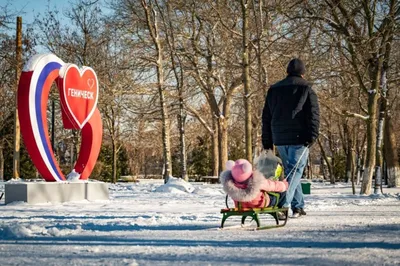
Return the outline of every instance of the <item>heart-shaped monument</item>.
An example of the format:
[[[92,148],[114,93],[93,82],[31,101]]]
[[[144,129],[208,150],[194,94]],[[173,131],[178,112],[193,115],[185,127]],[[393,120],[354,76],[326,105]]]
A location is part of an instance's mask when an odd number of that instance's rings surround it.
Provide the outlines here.
[[[89,67],[85,67],[80,70],[76,65],[66,64],[59,58],[52,54],[39,54],[32,57],[24,67],[19,82],[17,103],[19,117],[22,122],[20,126],[26,148],[41,176],[47,181],[64,181],[65,177],[58,164],[48,132],[47,117],[47,106],[49,95],[53,82],[57,84],[61,101],[63,125],[65,129],[78,129],[81,133],[81,145],[76,162],[68,178],[87,180],[91,174],[99,154],[102,140],[102,124],[100,112],[96,107],[98,99],[98,81],[95,72]]]

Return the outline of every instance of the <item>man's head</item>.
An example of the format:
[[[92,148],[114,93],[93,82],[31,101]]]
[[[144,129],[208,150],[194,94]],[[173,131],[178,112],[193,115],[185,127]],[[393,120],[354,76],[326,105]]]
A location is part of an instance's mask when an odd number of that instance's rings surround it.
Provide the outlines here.
[[[290,76],[303,76],[305,73],[305,66],[302,60],[301,60],[297,58],[293,58],[289,63],[287,67],[287,74]]]

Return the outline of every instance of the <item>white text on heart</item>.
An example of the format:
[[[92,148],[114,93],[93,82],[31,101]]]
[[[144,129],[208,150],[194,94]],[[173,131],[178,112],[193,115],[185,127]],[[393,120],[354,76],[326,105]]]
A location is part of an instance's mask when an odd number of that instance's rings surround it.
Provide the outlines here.
[[[68,91],[68,96],[79,98],[90,99],[94,99],[93,92],[86,91],[82,90],[75,89],[73,88],[69,88]]]

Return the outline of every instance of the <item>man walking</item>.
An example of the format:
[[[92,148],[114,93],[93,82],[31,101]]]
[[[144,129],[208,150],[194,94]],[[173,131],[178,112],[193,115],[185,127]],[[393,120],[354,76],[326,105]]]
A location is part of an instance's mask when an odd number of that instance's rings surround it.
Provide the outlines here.
[[[286,177],[289,183],[289,187],[283,200],[283,207],[292,208],[293,214],[293,219],[307,214],[304,210],[304,199],[300,181],[309,153],[309,147],[317,140],[319,129],[319,110],[318,99],[310,84],[303,78],[305,73],[305,64],[299,59],[295,58],[290,61],[287,67],[287,77],[270,87],[268,91],[262,116],[262,143],[264,149],[273,149],[273,145],[276,146],[283,163]]]

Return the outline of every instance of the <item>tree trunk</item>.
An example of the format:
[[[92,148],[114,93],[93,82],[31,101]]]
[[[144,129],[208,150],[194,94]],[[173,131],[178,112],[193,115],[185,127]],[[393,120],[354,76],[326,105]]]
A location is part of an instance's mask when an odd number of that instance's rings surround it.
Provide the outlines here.
[[[0,145],[0,181],[4,181],[4,158],[3,147],[4,146]]]
[[[271,54],[267,55],[266,63],[264,63],[264,46],[270,44],[270,25],[269,10],[264,8],[264,1],[252,1],[253,13],[250,17],[255,16],[251,19],[254,21],[256,36],[255,40],[251,41],[256,45],[250,46],[250,54],[253,47],[255,52],[255,57],[257,61],[257,78],[256,82],[252,83],[254,90],[262,92],[262,96],[257,93],[257,99],[252,99],[251,103],[254,108],[252,120],[252,127],[253,135],[252,139],[253,143],[252,150],[253,148],[253,160],[258,157],[263,148],[262,149],[261,136],[261,118],[263,105],[259,104],[261,98],[264,99],[267,92],[267,66],[271,61]]]
[[[387,88],[386,71],[386,65],[382,69],[380,81],[381,86],[381,94],[379,108],[379,115],[377,135],[376,150],[376,158],[375,175],[375,179],[374,194],[380,193],[382,189],[382,179],[383,159],[382,148],[384,132],[385,116],[387,104],[386,99]]]
[[[320,173],[322,173],[323,179],[324,180],[328,179],[327,178],[324,164],[325,160],[321,155],[320,160]]]
[[[243,24],[242,27],[242,47],[243,51],[242,58],[243,78],[244,88],[244,96],[245,118],[245,139],[246,159],[252,164],[252,127],[251,116],[252,116],[250,100],[250,79],[249,68],[250,70],[249,63],[249,48],[247,32],[248,28],[248,7],[249,3],[245,0],[241,0]]]
[[[117,145],[115,140],[112,140],[112,161],[113,159],[112,166],[112,182],[115,184],[117,181],[117,158],[118,154],[117,149]]]
[[[16,66],[15,97],[15,101],[14,126],[14,143],[13,166],[13,178],[20,178],[20,123],[18,114],[17,103],[17,97],[18,83],[20,76],[22,68],[22,17],[17,17],[16,38]]]
[[[352,177],[353,156],[353,137],[349,129],[349,126],[347,121],[346,120],[343,124],[344,137],[344,141],[345,139],[347,143],[345,151],[346,155],[346,166],[345,181],[346,183],[354,179]]]
[[[347,155],[346,156],[346,171],[345,182],[347,183],[352,180],[353,180],[352,176],[353,170],[353,152],[351,148],[350,149]],[[349,143],[348,146],[350,145]]]
[[[168,120],[168,113],[165,104],[164,94],[164,90],[163,90],[160,85],[159,90],[160,100],[162,116],[162,129],[163,149],[163,153],[165,165],[164,178],[165,183],[167,183],[169,178],[172,174],[172,170],[170,144],[170,136]]]
[[[178,125],[179,129],[180,151],[180,177],[186,181],[188,181],[187,168],[187,162],[185,137],[185,124],[186,116],[184,108],[183,92],[184,80],[183,69],[181,60],[177,53],[176,48],[174,32],[174,27],[170,17],[171,11],[170,1],[166,3],[167,13],[167,21],[163,15],[162,17],[165,24],[168,25],[168,29],[165,35],[170,52],[170,57],[172,68],[176,81],[176,87],[178,91],[179,101]],[[156,2],[157,6],[159,7],[158,3]],[[178,61],[178,66],[176,65]],[[177,69],[179,65],[179,70]]]
[[[228,133],[226,120],[224,116],[220,116],[219,121],[219,127],[218,131],[219,139],[219,172],[223,171],[227,161],[228,161]]]
[[[220,133],[219,131],[220,139],[220,149],[219,154],[220,158],[220,162],[219,168],[221,173],[224,170],[226,162],[228,161],[228,123],[230,116],[230,110],[232,98],[232,93],[235,89],[236,88],[235,84],[232,84],[232,87],[230,87],[223,104],[223,113],[220,117],[220,122],[219,120],[220,128]]]
[[[331,184],[335,184],[335,178],[332,167],[332,163],[330,163],[327,157],[324,149],[319,139],[317,139],[318,144],[320,148],[322,157],[323,157],[327,165],[329,174],[330,182]]]
[[[219,136],[218,130],[219,126],[218,125],[218,118],[214,117],[213,118],[213,125],[212,144],[212,175],[215,176],[219,176],[219,139],[218,134]]]
[[[356,193],[355,185],[355,181],[356,171],[358,172],[356,158],[356,150],[352,145],[352,149],[351,151],[352,155],[351,170],[351,176],[352,192],[354,196]],[[352,143],[355,143],[356,137],[356,127],[353,127],[352,134],[351,139],[352,137]],[[357,126],[358,128],[358,125]]]
[[[397,1],[392,0],[388,2],[388,14],[382,22],[381,27],[378,27],[380,32],[382,32],[379,48],[377,50],[377,41],[372,39],[369,43],[371,48],[372,56],[369,60],[369,69],[371,84],[371,88],[368,92],[368,113],[369,117],[367,127],[367,137],[368,141],[367,154],[367,168],[363,180],[361,192],[363,194],[371,194],[372,176],[373,168],[376,162],[375,181],[375,193],[378,193],[381,186],[381,168],[383,164],[382,153],[382,144],[384,121],[385,116],[387,87],[386,74],[388,69],[391,49],[395,28],[395,23],[394,23],[398,10]],[[379,97],[379,92],[382,96],[379,117],[378,132],[377,129],[376,117],[377,105]],[[373,34],[374,20],[371,20],[368,28],[369,34]]]
[[[367,142],[366,163],[362,181],[361,189],[360,194],[367,194],[367,195],[371,194],[371,190],[373,173],[376,161],[376,143],[377,139],[376,138],[377,134],[376,133],[377,127],[376,114],[378,98],[378,93],[377,95],[378,87],[378,79],[377,77],[374,81],[368,96],[368,111],[369,117],[367,120]],[[376,75],[378,77],[381,75]]]
[[[358,171],[357,176],[357,180],[356,184],[359,185],[362,180],[362,177],[364,173],[366,166],[366,160],[365,155],[366,151],[364,148],[359,155],[359,157],[357,161],[357,167]]]
[[[356,143],[355,147],[356,153],[356,182],[355,180],[356,185],[359,185],[363,170],[364,170],[365,160],[365,148],[364,148],[366,140],[366,135],[364,132],[361,141],[359,137],[355,138]],[[359,122],[358,120],[356,128],[357,129],[353,132],[356,134],[358,133],[360,129],[358,124]]]
[[[179,126],[180,146],[180,154],[181,178],[185,180],[186,181],[188,181],[187,168],[186,152],[185,131],[185,123],[186,117],[184,113],[183,99],[180,95],[179,116],[178,118],[179,122]]]
[[[351,180],[352,188],[352,192],[354,196],[356,193],[356,189],[355,185],[356,179],[355,181],[356,176],[356,172],[357,170],[356,165],[356,161],[355,161],[356,159],[354,155],[354,152],[352,152],[353,154],[352,169]]]
[[[353,161],[353,169],[351,177],[351,189],[353,193],[354,196],[356,193],[356,184],[355,175],[354,171],[358,169],[355,166],[354,159]],[[354,158],[354,156],[352,157]]]
[[[383,151],[386,162],[386,172],[388,177],[387,182],[388,187],[400,187],[400,172],[395,133],[392,125],[390,109],[386,109],[388,105],[387,100],[389,92],[386,76],[387,71],[389,58],[391,52],[391,48],[393,40],[393,31],[392,34],[388,36],[388,40],[385,44],[386,49],[385,54],[385,60],[383,64],[382,92],[383,98],[384,96],[382,107],[383,105],[384,113],[381,115],[385,115],[385,124],[384,131],[380,133],[382,133],[384,141],[384,149]],[[392,9],[393,11],[395,6],[393,1]],[[393,17],[395,15],[392,13]],[[397,10],[398,13],[398,7]]]
[[[394,131],[390,113],[388,113],[385,120],[384,143],[384,155],[387,167],[388,183],[388,187],[400,187],[400,175],[399,160],[397,150],[396,136]]]
[[[157,73],[157,89],[158,87],[160,105],[162,120],[162,134],[163,146],[164,168],[164,182],[167,183],[169,178],[172,173],[171,169],[172,169],[171,159],[170,142],[169,119],[168,113],[165,101],[164,75],[162,42],[159,37],[159,32],[157,18],[157,14],[154,8],[149,6],[145,0],[142,0],[142,5],[144,9],[146,17],[146,22],[154,45],[156,49],[157,55],[156,69]]]

